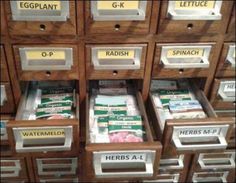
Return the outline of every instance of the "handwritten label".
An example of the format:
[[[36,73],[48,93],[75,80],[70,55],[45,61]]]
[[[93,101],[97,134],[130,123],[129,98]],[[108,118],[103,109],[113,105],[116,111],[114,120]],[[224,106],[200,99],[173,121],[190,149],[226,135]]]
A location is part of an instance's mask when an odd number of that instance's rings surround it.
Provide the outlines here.
[[[224,92],[235,92],[235,87],[236,89],[235,82],[236,81],[231,81],[233,82],[227,82],[229,83],[225,84],[224,88]]]
[[[25,130],[20,132],[22,139],[35,139],[52,138],[64,138],[65,136],[65,134],[64,129],[50,129],[46,130]]]
[[[146,154],[142,153],[134,153],[130,154],[122,153],[118,154],[119,153],[115,154],[106,154],[102,155],[102,162],[106,162],[107,161],[111,162],[111,161],[115,162],[116,161],[121,162],[130,161],[128,162],[133,161],[133,162],[140,161],[145,161],[146,159]]]
[[[29,60],[40,60],[38,59],[43,60],[65,60],[65,51],[56,51],[50,50],[52,51],[26,51],[26,59]]]
[[[180,130],[179,131],[179,136],[202,136],[213,135],[217,135],[219,134],[221,129],[217,127],[205,128],[200,128],[202,127],[196,128],[186,128],[188,127],[184,128]]]
[[[177,49],[173,48],[175,49],[169,49],[167,52],[167,57],[170,58],[189,58],[198,57],[202,57],[204,53],[204,49],[202,48],[186,48],[182,49],[176,48]]]
[[[98,59],[133,59],[135,54],[135,51],[133,50],[99,50],[98,53]]]
[[[198,1],[192,0],[185,0],[183,1],[175,1],[175,9],[187,10],[188,9],[213,9],[215,5],[215,1],[202,0]]]
[[[57,10],[60,11],[61,9],[61,1],[17,1],[17,8],[20,10],[55,10],[53,11]]]
[[[129,10],[138,9],[139,7],[139,1],[128,1],[124,0],[122,1],[97,1],[97,9],[100,10]]]

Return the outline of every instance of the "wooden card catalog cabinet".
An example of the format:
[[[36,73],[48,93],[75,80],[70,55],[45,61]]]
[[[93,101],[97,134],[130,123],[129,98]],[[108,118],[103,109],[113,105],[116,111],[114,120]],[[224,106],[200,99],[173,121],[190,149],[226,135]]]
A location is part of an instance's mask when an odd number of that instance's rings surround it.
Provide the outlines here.
[[[66,0],[48,1],[31,1],[17,0],[15,1],[11,1],[6,3],[7,10],[8,14],[8,18],[9,26],[12,30],[9,32],[14,35],[36,34],[59,35],[76,35],[76,29],[75,6],[75,2]]]
[[[211,34],[215,33],[220,32],[224,33],[225,31],[230,14],[229,10],[232,6],[234,2],[230,2],[219,0],[200,0],[202,1],[196,0],[178,0],[176,1],[171,0],[167,1],[162,1],[161,10],[160,20],[158,29],[158,33],[163,33],[186,34],[190,34],[207,33]]]
[[[121,1],[110,1],[104,0],[102,1],[91,1],[86,2],[86,21],[86,27],[87,33],[95,34],[100,33],[107,33],[114,34],[121,33],[144,34],[149,32],[150,19],[151,13],[151,9],[152,1],[129,1],[125,0]]]

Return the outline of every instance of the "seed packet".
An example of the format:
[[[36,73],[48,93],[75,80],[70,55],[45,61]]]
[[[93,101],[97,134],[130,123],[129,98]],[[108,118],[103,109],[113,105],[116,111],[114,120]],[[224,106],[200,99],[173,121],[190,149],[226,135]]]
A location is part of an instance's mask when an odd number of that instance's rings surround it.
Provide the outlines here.
[[[60,94],[52,94],[42,95],[41,98],[41,104],[56,103],[69,102],[73,103],[73,93],[62,93]]]
[[[108,109],[109,111],[108,106],[109,105],[99,104],[95,104],[94,107],[94,115],[97,116],[107,116],[108,114]]]
[[[173,100],[169,101],[169,106],[170,112],[175,113],[181,112],[196,111],[200,111],[198,110],[202,111],[203,110],[201,105],[198,100],[182,100],[178,101],[180,100],[172,101]]]
[[[98,117],[97,121],[98,125],[98,132],[101,134],[108,134],[108,116],[104,116],[106,117]]]

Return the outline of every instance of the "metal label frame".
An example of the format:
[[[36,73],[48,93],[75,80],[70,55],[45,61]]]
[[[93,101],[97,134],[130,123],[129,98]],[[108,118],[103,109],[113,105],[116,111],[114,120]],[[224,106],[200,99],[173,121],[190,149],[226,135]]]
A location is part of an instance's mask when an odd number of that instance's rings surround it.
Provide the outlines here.
[[[168,4],[167,17],[171,19],[172,20],[220,20],[222,19],[221,10],[222,4],[222,0],[217,0],[215,1],[215,5],[213,9],[204,10],[202,9],[196,10],[192,9],[182,10],[176,10],[175,7],[175,3],[176,1],[169,0]]]
[[[20,162],[20,160],[2,160],[1,158],[0,162],[14,162],[15,164],[15,166],[1,166],[1,177],[7,178],[10,177],[18,177],[21,170],[22,170]],[[9,172],[9,171],[13,171],[13,173],[4,173],[4,171]]]
[[[231,45],[230,44],[228,51],[226,61],[228,61],[231,65],[231,67],[235,68],[235,57],[233,57],[233,53],[234,55],[236,51],[235,50],[235,44]]]
[[[14,0],[14,1],[11,0],[10,3],[12,15],[12,19],[15,21],[67,21],[67,18],[68,20],[70,16],[69,5],[69,1],[67,0],[68,1],[61,0],[61,9],[60,11],[56,10],[19,10],[17,7],[17,1]]]
[[[136,11],[132,10],[98,10],[97,7],[97,1],[90,1],[91,5],[91,13],[93,20],[98,21],[110,21],[114,20],[123,21],[141,20],[145,20],[146,12],[147,1],[143,1],[143,0],[139,2],[139,9],[135,10]]]
[[[0,106],[4,106],[4,103],[7,101],[7,97],[5,85],[0,84],[2,85],[1,86],[0,90],[1,96],[0,95],[1,99]]]
[[[0,129],[1,131],[1,141],[4,140],[8,140],[8,136],[6,128],[6,122],[7,124],[8,120],[1,120],[0,123],[5,123],[5,127]]]
[[[142,181],[145,183],[152,182],[156,183],[159,182],[161,183],[164,182],[171,183],[169,182],[173,183],[177,183],[179,182],[180,174],[181,173],[168,174],[170,173],[167,173],[163,174],[158,174],[159,178],[161,176],[169,176],[173,178],[161,178],[154,180],[146,180]]]
[[[50,47],[26,47],[22,48],[19,48],[19,51],[21,63],[21,67],[23,71],[35,71],[46,70],[70,70],[72,65],[73,65],[73,48],[68,48]],[[45,59],[42,63],[40,59],[36,60],[40,63],[37,65],[31,65],[29,64],[29,60],[27,60],[26,53],[28,51],[64,51],[65,53],[65,64],[58,65],[54,65],[48,64],[49,65],[44,65]],[[52,59],[48,59],[49,62],[52,62]]]
[[[205,175],[205,174],[209,175],[209,172],[194,172],[192,177],[192,181],[193,183],[206,182],[213,182],[213,181],[217,182],[221,182],[226,183],[227,181],[227,177],[229,173],[228,171],[224,171],[220,172],[212,172],[210,173],[214,173],[214,177],[204,177],[202,178],[197,176],[201,175]],[[219,173],[217,174],[223,174],[223,176],[219,177],[215,177],[215,174]]]
[[[223,101],[228,102],[234,102],[236,99],[235,95],[235,91],[233,92],[231,92],[227,94],[224,90],[225,85],[229,84],[233,84],[233,82],[235,86],[236,85],[236,81],[234,80],[231,80],[227,81],[221,81],[220,84],[218,91],[218,95],[222,98]]]
[[[162,159],[160,159],[159,171],[160,170],[170,170],[175,169],[173,170],[177,169],[180,170],[184,168],[184,154],[180,154],[182,155],[178,155],[180,156],[176,158]]]

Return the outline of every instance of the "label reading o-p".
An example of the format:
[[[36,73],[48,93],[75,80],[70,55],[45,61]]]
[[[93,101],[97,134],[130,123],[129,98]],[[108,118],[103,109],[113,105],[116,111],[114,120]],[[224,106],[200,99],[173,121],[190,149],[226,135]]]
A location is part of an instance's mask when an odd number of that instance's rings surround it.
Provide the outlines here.
[[[185,0],[183,1],[175,1],[175,9],[183,10],[194,9],[213,9],[215,5],[215,1],[203,0],[198,1],[196,0]]]
[[[50,129],[46,130],[25,130],[20,132],[20,134],[23,140],[24,139],[35,139],[52,138],[63,138],[65,137],[65,133],[64,129]]]
[[[29,60],[65,60],[65,51],[55,51],[51,50],[45,51],[47,50],[43,51],[37,51],[33,50],[35,51],[26,51],[26,59]]]
[[[97,52],[98,59],[134,59],[135,55],[135,51],[133,50],[98,50],[98,54]]]
[[[17,1],[17,9],[22,10],[43,10],[56,11],[54,10],[60,11],[61,9],[61,1],[23,1],[19,0],[21,1]]]
[[[106,0],[108,1],[97,1],[97,9],[100,10],[129,10],[138,9],[139,7],[139,1],[129,1],[125,0],[121,1],[110,1]]]
[[[175,48],[173,49],[169,49],[167,52],[167,58],[194,58],[198,57],[198,58],[203,56],[204,52],[204,49],[202,48]]]

